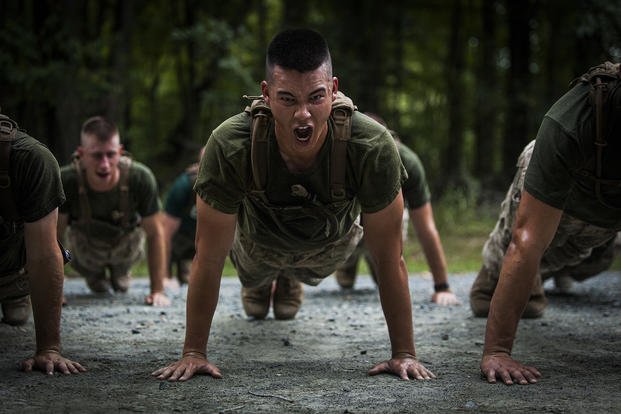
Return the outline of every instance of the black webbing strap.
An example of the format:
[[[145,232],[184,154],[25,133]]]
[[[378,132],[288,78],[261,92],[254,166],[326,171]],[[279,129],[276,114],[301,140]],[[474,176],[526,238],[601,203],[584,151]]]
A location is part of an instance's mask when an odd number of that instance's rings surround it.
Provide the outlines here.
[[[79,213],[78,220],[88,224],[90,223],[92,216],[90,205],[88,198],[85,181],[84,172],[80,164],[79,158],[76,153],[74,153],[72,162],[77,175],[78,187]]]
[[[119,198],[119,210],[121,214],[121,226],[125,229],[129,227],[130,212],[129,191],[129,172],[131,164],[131,158],[127,156],[122,156],[119,162],[120,177],[119,180],[120,193]]]

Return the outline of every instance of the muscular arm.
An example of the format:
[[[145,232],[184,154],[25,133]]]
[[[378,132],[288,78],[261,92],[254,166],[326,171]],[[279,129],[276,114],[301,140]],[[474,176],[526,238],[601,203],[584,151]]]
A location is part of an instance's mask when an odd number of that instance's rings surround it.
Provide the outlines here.
[[[391,204],[377,213],[363,215],[365,242],[373,259],[378,277],[378,282],[380,298],[388,328],[392,351],[392,359],[375,366],[369,373],[373,375],[382,372],[391,372],[406,380],[410,375],[418,379],[429,378],[433,375],[417,362],[414,345],[412,314],[408,282],[408,276],[402,254],[402,242],[401,231],[403,207],[403,199],[400,193]]]
[[[171,215],[166,212],[163,212],[161,218],[162,216],[162,226],[164,238],[166,246],[165,250],[166,256],[165,261],[167,265],[167,270],[171,259],[172,243],[173,237],[178,230],[181,224],[181,219],[177,217]]]
[[[434,286],[436,285],[448,283],[447,266],[444,252],[438,231],[435,224],[431,203],[428,202],[418,208],[410,210],[410,218],[415,229],[419,241],[423,249],[424,254],[433,277]],[[460,303],[451,291],[433,293],[432,301],[442,305],[452,305]]]
[[[189,379],[196,373],[207,373],[217,378],[221,377],[219,369],[207,361],[207,345],[212,321],[218,301],[221,278],[223,266],[233,241],[236,223],[236,215],[222,213],[214,209],[197,196],[197,217],[196,254],[192,264],[188,289],[186,312],[186,333],[182,359],[164,368],[158,370],[152,373],[160,379],[179,380],[183,381]]]
[[[156,213],[142,219],[142,225],[146,233],[147,249],[147,261],[149,273],[151,294],[145,299],[146,303],[160,306],[170,304],[169,300],[164,294],[164,282],[166,275],[167,264],[166,263],[166,246],[161,221],[161,213]]]
[[[35,357],[26,360],[21,363],[22,369],[28,371],[34,368],[42,370],[51,375],[55,369],[67,374],[86,370],[80,364],[67,360],[60,355],[61,348],[60,339],[60,320],[64,277],[62,256],[57,243],[56,232],[57,227],[58,209],[56,209],[36,222],[25,223],[24,231],[27,259],[26,269],[28,273],[29,279],[35,329],[37,351]]]
[[[494,383],[497,375],[507,384],[512,384],[512,378],[523,384],[536,381],[537,371],[522,365],[510,357],[514,339],[520,317],[526,305],[536,277],[538,277],[539,264],[545,250],[553,238],[561,218],[562,210],[554,208],[536,199],[526,191],[523,191],[510,244],[505,255],[497,287],[491,302],[486,330],[485,343],[481,368],[489,381]]]

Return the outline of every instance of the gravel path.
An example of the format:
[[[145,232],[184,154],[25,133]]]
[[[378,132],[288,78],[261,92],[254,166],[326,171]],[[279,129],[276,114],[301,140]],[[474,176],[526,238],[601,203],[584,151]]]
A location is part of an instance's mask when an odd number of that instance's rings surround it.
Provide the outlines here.
[[[224,380],[201,376],[184,383],[161,382],[149,376],[150,372],[177,359],[183,346],[186,288],[172,293],[174,304],[168,308],[153,308],[140,305],[148,285],[146,279],[137,279],[127,295],[93,297],[81,279],[67,279],[65,290],[69,305],[63,309],[63,353],[90,368],[84,375],[47,377],[38,372],[27,374],[16,371],[15,363],[33,350],[33,323],[17,329],[0,323],[0,412],[206,412],[239,413],[274,412],[342,413],[383,412],[515,412],[602,413],[621,412],[621,351],[621,272],[610,272],[577,285],[573,296],[548,295],[551,302],[543,319],[521,321],[514,356],[541,369],[544,378],[535,386],[488,385],[480,378],[478,366],[482,348],[485,320],[471,317],[466,296],[475,274],[452,275],[450,283],[464,305],[445,309],[429,303],[432,283],[427,275],[410,276],[414,314],[417,353],[426,366],[439,376],[431,382],[405,381],[386,375],[371,378],[365,374],[373,364],[389,356],[387,333],[376,289],[368,276],[360,277],[354,291],[342,292],[331,277],[317,287],[306,287],[304,304],[295,321],[276,321],[270,316],[265,321],[250,321],[244,317],[239,297],[239,281],[235,278],[223,278],[220,301],[214,320],[208,357],[223,370]]]

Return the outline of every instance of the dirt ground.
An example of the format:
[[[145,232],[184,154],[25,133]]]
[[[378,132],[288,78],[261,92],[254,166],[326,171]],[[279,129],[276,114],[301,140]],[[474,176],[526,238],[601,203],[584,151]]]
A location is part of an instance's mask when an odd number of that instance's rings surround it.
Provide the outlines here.
[[[152,371],[173,361],[180,355],[184,333],[186,288],[171,293],[174,301],[172,308],[152,308],[140,304],[148,286],[146,279],[137,279],[127,295],[93,297],[81,279],[67,279],[65,290],[69,305],[63,309],[63,354],[84,364],[90,371],[80,375],[48,377],[39,372],[26,374],[16,370],[16,361],[29,355],[33,348],[33,325],[17,329],[0,323],[0,412],[208,412],[253,413],[257,412],[350,413],[373,412],[507,412],[600,413],[621,412],[621,349],[621,273],[609,272],[576,286],[574,296],[548,295],[551,302],[543,319],[522,321],[513,355],[540,369],[544,376],[538,384],[526,386],[489,385],[481,379],[478,368],[486,320],[471,317],[466,296],[475,274],[453,275],[450,282],[464,305],[445,309],[429,303],[432,285],[427,275],[410,275],[415,324],[416,347],[419,357],[439,378],[427,382],[403,381],[388,375],[370,377],[365,373],[374,363],[389,357],[389,343],[376,289],[368,276],[360,277],[354,291],[342,292],[331,276],[315,288],[307,288],[305,302],[296,320],[290,321],[251,321],[244,316],[239,299],[239,283],[236,278],[224,278],[211,336],[209,358],[223,370],[223,380],[201,376],[184,383],[161,382],[150,376]]]

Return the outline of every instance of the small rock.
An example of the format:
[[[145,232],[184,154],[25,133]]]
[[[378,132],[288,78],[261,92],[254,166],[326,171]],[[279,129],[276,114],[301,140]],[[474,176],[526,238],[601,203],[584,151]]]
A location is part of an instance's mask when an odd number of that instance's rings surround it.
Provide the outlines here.
[[[361,355],[366,355],[367,354],[367,350],[363,350],[361,351],[360,352]]]
[[[477,409],[478,407],[478,405],[473,401],[467,401],[464,406],[464,408],[470,410]]]
[[[449,339],[449,335],[447,334],[442,334],[441,339],[443,340],[447,340]]]
[[[132,329],[131,333],[134,334],[139,334],[141,333],[140,330],[136,329]]]

